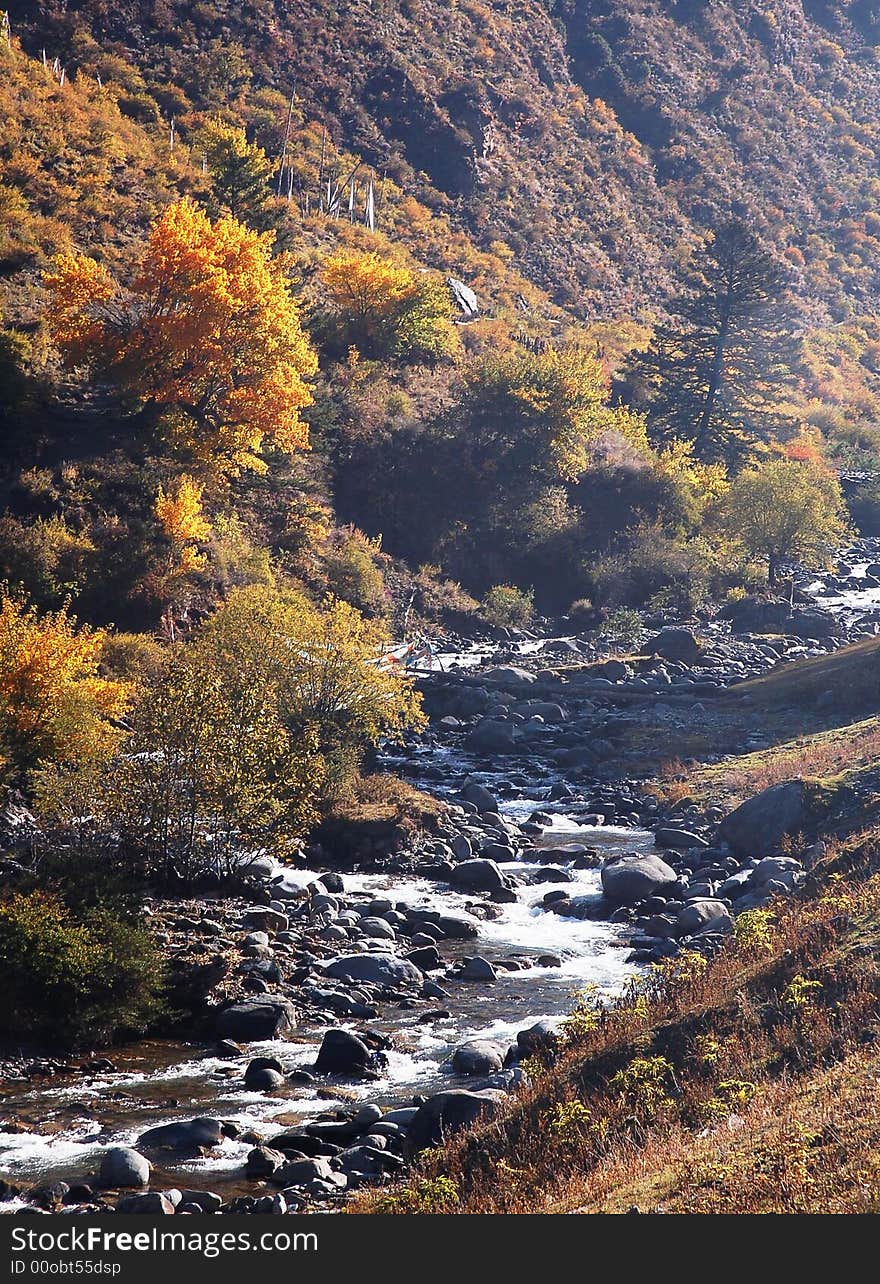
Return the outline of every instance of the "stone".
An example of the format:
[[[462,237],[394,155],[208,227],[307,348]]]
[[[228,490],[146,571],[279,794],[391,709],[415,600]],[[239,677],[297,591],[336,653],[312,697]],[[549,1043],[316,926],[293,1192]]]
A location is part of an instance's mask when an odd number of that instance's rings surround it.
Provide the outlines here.
[[[205,1214],[211,1214],[219,1212],[223,1204],[223,1199],[219,1194],[207,1191],[191,1190],[183,1190],[181,1201],[181,1207],[185,1204],[192,1205]]]
[[[233,1004],[219,1012],[216,1019],[216,1032],[221,1037],[244,1042],[268,1040],[281,1037],[296,1026],[297,1020],[296,1009],[291,1001],[280,996],[264,996],[249,998]]]
[[[242,917],[243,926],[268,933],[286,930],[289,925],[287,915],[267,907],[261,907],[248,910]]]
[[[422,987],[422,974],[414,964],[391,954],[375,952],[375,953],[341,956],[324,967],[325,974],[332,978],[392,987]]]
[[[442,961],[435,945],[427,945],[408,951],[404,957],[423,972],[427,972],[438,969],[442,966]]]
[[[482,675],[483,680],[498,686],[516,687],[532,685],[536,680],[536,675],[516,666],[505,666],[492,669]]]
[[[657,655],[666,660],[688,664],[696,663],[702,658],[703,648],[691,630],[678,627],[663,628],[660,633],[646,644],[644,650],[647,655]]]
[[[717,899],[700,898],[688,902],[677,915],[676,926],[678,934],[692,935],[705,931],[728,933],[733,930],[733,921],[727,906]]]
[[[518,738],[514,724],[493,719],[482,719],[466,737],[465,748],[480,754],[509,754],[515,752]]]
[[[116,1213],[124,1214],[170,1215],[175,1213],[175,1209],[171,1200],[166,1194],[158,1192],[147,1192],[123,1196],[116,1204]]]
[[[250,1062],[245,1072],[244,1085],[246,1089],[253,1091],[272,1091],[283,1086],[286,1082],[280,1063],[269,1058],[257,1058]]]
[[[314,1067],[316,1073],[351,1075],[359,1075],[373,1066],[373,1057],[366,1044],[354,1034],[341,1028],[331,1028],[326,1031]]]
[[[287,1156],[280,1150],[265,1146],[258,1146],[251,1150],[248,1155],[245,1168],[245,1177],[250,1180],[270,1180],[287,1162]]]
[[[396,935],[393,926],[384,919],[376,917],[366,917],[360,920],[359,925],[360,930],[365,934],[376,939],[387,939],[394,940]]]
[[[471,803],[477,808],[478,812],[498,812],[498,799],[486,788],[476,781],[467,782],[462,790],[462,795],[466,801]]]
[[[497,1042],[489,1040],[473,1040],[458,1048],[452,1057],[452,1068],[454,1073],[465,1076],[484,1076],[502,1069],[504,1058],[504,1049]]]
[[[273,1180],[284,1186],[305,1186],[314,1180],[331,1181],[334,1175],[329,1159],[321,1156],[316,1156],[311,1158],[288,1160],[275,1176]]]
[[[601,875],[603,891],[607,899],[616,905],[631,905],[677,884],[678,878],[675,870],[657,855],[650,854],[625,856],[603,865]]]
[[[99,1184],[106,1187],[119,1188],[148,1187],[152,1166],[149,1161],[135,1150],[127,1147],[111,1147],[102,1154],[98,1177]]]
[[[467,960],[460,974],[461,979],[472,981],[483,981],[494,982],[497,978],[496,971],[490,962],[478,956]]]
[[[486,1089],[478,1091],[459,1089],[435,1094],[421,1105],[408,1126],[407,1143],[412,1150],[420,1150],[428,1147],[440,1145],[452,1135],[479,1120],[490,1120],[498,1114],[505,1096],[504,1092],[494,1089]]]
[[[517,1033],[517,1045],[520,1055],[525,1057],[539,1051],[556,1049],[562,1040],[561,1022],[548,1021],[544,1020],[537,1023]]]
[[[794,858],[788,857],[766,857],[759,861],[752,875],[754,884],[759,887],[764,887],[772,881],[777,881],[790,889],[804,871],[801,862]]]
[[[655,838],[655,845],[667,849],[681,849],[686,850],[694,848],[705,848],[709,846],[708,840],[687,830],[672,828],[661,828],[656,831]]]
[[[726,842],[739,854],[753,859],[772,855],[786,835],[798,833],[807,826],[811,809],[809,791],[804,780],[794,779],[771,786],[744,802],[723,820],[716,831],[718,841]]]
[[[198,1117],[186,1122],[177,1122],[159,1126],[148,1130],[140,1136],[137,1143],[138,1147],[149,1149],[169,1149],[185,1151],[194,1151],[211,1148],[221,1143],[224,1135],[221,1120],[209,1117]]]
[[[451,875],[451,881],[454,886],[471,891],[491,892],[507,886],[504,876],[494,860],[477,858],[465,861],[455,865]]]

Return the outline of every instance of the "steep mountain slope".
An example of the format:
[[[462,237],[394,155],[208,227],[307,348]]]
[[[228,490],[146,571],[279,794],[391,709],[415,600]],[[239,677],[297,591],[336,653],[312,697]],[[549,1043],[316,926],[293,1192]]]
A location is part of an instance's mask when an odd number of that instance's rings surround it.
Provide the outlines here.
[[[722,212],[749,212],[786,254],[799,275],[801,293],[835,316],[872,304],[879,289],[880,183],[877,179],[880,21],[872,3],[786,0],[515,0],[370,4],[368,0],[256,0],[234,7],[224,0],[195,4],[174,0],[21,0],[12,7],[13,29],[33,52],[44,48],[75,66],[115,69],[136,64],[146,83],[131,109],[143,113],[151,96],[161,115],[175,115],[184,130],[190,108],[243,109],[269,152],[280,150],[285,98],[294,87],[305,112],[325,122],[337,145],[349,147],[433,206],[448,210],[486,246],[504,241],[528,276],[577,313],[630,313],[663,297],[695,232]]]

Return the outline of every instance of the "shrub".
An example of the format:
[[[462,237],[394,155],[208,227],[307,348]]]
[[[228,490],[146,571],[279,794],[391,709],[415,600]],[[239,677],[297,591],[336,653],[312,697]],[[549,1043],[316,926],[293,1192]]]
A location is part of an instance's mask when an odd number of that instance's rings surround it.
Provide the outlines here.
[[[389,603],[381,569],[377,563],[382,539],[372,540],[355,528],[351,527],[339,532],[326,557],[326,571],[329,590],[333,596],[342,599],[370,617],[379,618],[386,616]]]
[[[109,1039],[119,1030],[142,1032],[161,1012],[162,968],[149,936],[144,931],[107,912],[95,912],[79,922],[61,900],[41,892],[13,895],[0,904],[0,968],[3,976],[4,1000],[0,1014],[0,1032],[18,1038],[49,1038],[73,1044]]]
[[[480,611],[486,621],[496,626],[518,628],[527,627],[534,619],[534,595],[532,590],[521,590],[511,585],[496,585],[487,592],[482,601]]]

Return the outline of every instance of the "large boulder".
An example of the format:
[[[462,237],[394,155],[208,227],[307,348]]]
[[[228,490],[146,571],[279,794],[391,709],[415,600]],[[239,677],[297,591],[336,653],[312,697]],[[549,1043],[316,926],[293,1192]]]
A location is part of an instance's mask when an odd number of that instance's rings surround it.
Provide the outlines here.
[[[765,857],[774,854],[784,836],[798,833],[808,825],[812,808],[811,793],[805,781],[795,779],[771,786],[740,805],[721,822],[716,833],[717,839],[727,843],[740,855],[751,858]]]
[[[174,1204],[166,1194],[159,1192],[144,1192],[124,1196],[117,1201],[116,1212],[120,1214],[171,1215],[175,1212]]]
[[[414,964],[391,954],[376,952],[341,956],[326,966],[324,970],[326,975],[335,979],[393,987],[421,987],[423,980],[422,974]]]
[[[482,675],[483,680],[500,687],[513,688],[531,685],[536,681],[536,675],[519,667],[511,666],[504,666],[491,669]]]
[[[475,806],[479,812],[498,812],[498,799],[484,786],[476,781],[467,781],[462,790],[462,795],[465,800]]]
[[[423,1103],[410,1123],[407,1135],[407,1143],[414,1151],[443,1144],[451,1135],[481,1119],[487,1120],[495,1118],[506,1095],[498,1089],[486,1089],[478,1091],[460,1089],[436,1094]]]
[[[366,1044],[354,1034],[341,1028],[331,1028],[326,1031],[314,1067],[316,1073],[323,1073],[356,1076],[371,1068],[373,1063],[372,1055]]]
[[[515,752],[517,744],[517,734],[513,723],[488,718],[480,721],[467,737],[465,744],[467,749],[480,754],[509,754]]]
[[[103,1153],[99,1170],[98,1181],[102,1187],[119,1188],[148,1187],[152,1167],[148,1159],[131,1148],[119,1146],[110,1148]]]
[[[601,876],[603,891],[607,899],[616,905],[633,905],[649,896],[661,893],[677,884],[678,877],[674,869],[654,853],[640,855],[628,855],[607,863],[602,867]]]
[[[471,891],[492,892],[507,886],[504,876],[494,860],[486,859],[472,859],[457,864],[452,871],[450,878],[453,885]]]
[[[177,1122],[158,1126],[148,1130],[139,1137],[137,1143],[138,1147],[146,1149],[169,1149],[186,1152],[197,1152],[204,1149],[210,1149],[222,1142],[224,1134],[221,1120],[209,1117],[199,1117],[185,1122]]]
[[[296,1026],[297,1018],[296,1009],[291,1001],[283,997],[262,995],[244,999],[220,1011],[216,1020],[216,1033],[221,1037],[243,1042],[267,1040],[282,1037]]]
[[[727,906],[719,900],[708,898],[698,898],[686,904],[677,916],[676,924],[677,934],[684,935],[694,935],[702,932],[727,933],[733,930],[733,921]]]
[[[687,830],[669,827],[657,829],[655,836],[655,844],[659,847],[666,849],[679,849],[686,850],[699,847],[708,847],[708,841],[704,838]]]
[[[783,600],[748,597],[727,604],[719,611],[718,618],[730,621],[734,633],[779,633],[785,631],[785,625],[790,613],[789,603]]]
[[[646,644],[644,649],[646,654],[655,655],[670,661],[690,664],[698,662],[703,654],[703,648],[691,630],[678,627],[663,628],[660,633]]]
[[[463,1045],[457,1049],[452,1058],[452,1069],[457,1074],[465,1076],[482,1076],[491,1074],[501,1070],[504,1062],[505,1049],[497,1042],[490,1040],[474,1040]]]
[[[839,625],[835,616],[828,612],[814,609],[794,611],[785,622],[783,631],[804,640],[824,640],[836,636],[839,632]]]

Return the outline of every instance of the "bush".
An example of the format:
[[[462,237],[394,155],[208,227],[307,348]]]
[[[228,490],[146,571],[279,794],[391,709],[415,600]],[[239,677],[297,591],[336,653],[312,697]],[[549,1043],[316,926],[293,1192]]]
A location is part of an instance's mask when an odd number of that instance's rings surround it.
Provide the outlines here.
[[[0,968],[3,976],[4,1000],[0,1014],[0,1033],[17,1038],[43,1038],[72,1045],[109,1039],[118,1031],[141,1032],[161,1014],[162,966],[148,933],[107,912],[95,912],[79,922],[61,900],[41,892],[13,895],[0,904]]]
[[[360,531],[352,527],[339,532],[326,558],[326,570],[328,586],[332,595],[345,601],[372,618],[383,618],[387,613],[389,603],[381,569],[377,563],[381,541],[370,539]]]
[[[496,585],[488,591],[482,601],[480,609],[482,616],[487,622],[496,626],[518,628],[526,627],[534,620],[534,595],[531,590],[525,591],[510,585]]]

